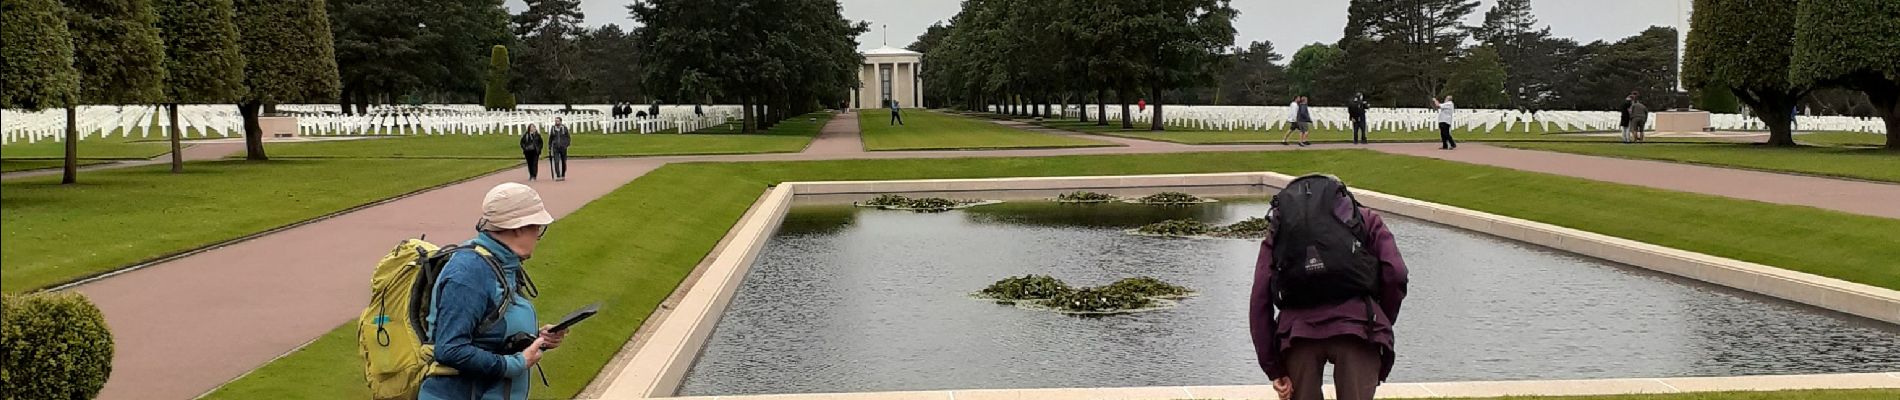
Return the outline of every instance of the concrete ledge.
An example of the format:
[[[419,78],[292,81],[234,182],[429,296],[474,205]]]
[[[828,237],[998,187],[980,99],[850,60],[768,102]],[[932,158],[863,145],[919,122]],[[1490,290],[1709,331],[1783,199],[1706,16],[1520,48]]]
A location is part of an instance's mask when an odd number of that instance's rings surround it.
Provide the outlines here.
[[[1383,399],[1527,396],[1570,396],[1656,394],[1740,391],[1855,389],[1900,389],[1900,373],[1851,374],[1722,377],[1577,380],[1452,382],[1436,383],[1386,383],[1379,388],[1378,397]],[[856,393],[686,397],[678,399],[709,400],[850,400],[867,399],[932,400],[1122,400],[1215,399],[1278,400],[1271,387],[1264,385],[1227,386],[970,390]],[[1332,384],[1323,388],[1329,399],[1334,397]]]
[[[673,396],[757,255],[787,213],[794,195],[840,195],[877,193],[1105,189],[1158,187],[1283,186],[1295,177],[1274,173],[1227,173],[1223,174],[1015,178],[853,182],[802,182],[781,184],[765,194],[754,214],[740,221],[731,242],[692,285],[673,312],[658,322],[654,333],[606,387],[601,399],[635,399]],[[1684,251],[1630,240],[1355,188],[1354,194],[1363,204],[1382,211],[1486,233],[1546,247],[1645,268],[1900,325],[1900,292],[1752,263]],[[1381,398],[1620,394],[1750,390],[1872,388],[1900,388],[1899,373],[1715,378],[1617,379],[1578,381],[1532,381],[1389,384],[1381,389]],[[1023,389],[699,397],[704,399],[787,400],[826,399],[1018,399],[1273,398],[1267,386],[1216,386],[1212,387],[1172,387],[1060,389]]]

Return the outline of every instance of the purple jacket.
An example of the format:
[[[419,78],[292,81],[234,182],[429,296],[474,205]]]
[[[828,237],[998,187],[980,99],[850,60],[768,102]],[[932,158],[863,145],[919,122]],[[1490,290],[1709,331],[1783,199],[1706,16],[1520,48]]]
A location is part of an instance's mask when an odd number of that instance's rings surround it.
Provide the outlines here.
[[[1378,259],[1383,270],[1383,280],[1373,322],[1367,322],[1367,307],[1363,298],[1349,300],[1341,304],[1296,310],[1281,310],[1276,318],[1269,283],[1272,278],[1272,237],[1263,240],[1257,262],[1249,313],[1250,331],[1260,366],[1271,380],[1288,376],[1282,357],[1295,339],[1322,339],[1340,336],[1353,336],[1371,341],[1382,347],[1382,367],[1380,377],[1382,381],[1390,374],[1395,360],[1393,349],[1394,338],[1392,326],[1398,315],[1406,292],[1407,270],[1391,233],[1384,224],[1381,216],[1373,210],[1361,207],[1360,211],[1372,238],[1369,248]]]

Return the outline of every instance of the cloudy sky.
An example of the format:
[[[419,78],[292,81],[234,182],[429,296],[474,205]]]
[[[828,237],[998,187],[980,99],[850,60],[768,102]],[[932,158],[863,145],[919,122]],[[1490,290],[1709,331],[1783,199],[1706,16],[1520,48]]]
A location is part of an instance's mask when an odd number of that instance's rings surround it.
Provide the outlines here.
[[[1687,0],[1532,0],[1533,9],[1541,22],[1551,27],[1554,35],[1574,38],[1581,42],[1617,39],[1633,35],[1652,25],[1674,26],[1679,24],[1678,10],[1688,10]],[[1236,43],[1242,45],[1257,40],[1270,40],[1281,54],[1290,54],[1300,46],[1316,42],[1332,43],[1341,37],[1345,22],[1347,0],[1233,0],[1233,4],[1242,13],[1235,26],[1238,32]],[[947,20],[959,11],[961,0],[842,0],[846,18],[872,22],[872,31],[860,38],[861,49],[874,49],[884,44],[888,26],[889,44],[894,47],[907,46],[932,23]],[[589,26],[613,23],[625,27],[633,25],[624,6],[633,0],[580,0]],[[1482,0],[1479,9],[1470,16],[1469,24],[1476,25],[1482,21],[1482,13],[1495,1]],[[523,6],[522,0],[507,0],[510,10],[519,11]]]

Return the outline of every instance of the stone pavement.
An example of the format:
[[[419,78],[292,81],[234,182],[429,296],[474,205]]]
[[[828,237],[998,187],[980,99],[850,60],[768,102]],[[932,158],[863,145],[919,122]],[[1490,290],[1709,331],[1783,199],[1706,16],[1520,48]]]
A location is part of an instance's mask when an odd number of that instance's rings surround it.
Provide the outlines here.
[[[372,262],[400,239],[426,234],[438,241],[459,241],[470,235],[482,193],[497,183],[523,180],[524,168],[515,168],[351,212],[76,286],[102,308],[117,340],[113,374],[100,399],[185,399],[195,397],[303,345],[356,316],[368,299],[365,292]],[[1900,185],[1814,178],[1676,164],[1515,150],[1472,144],[1456,151],[1438,152],[1432,144],[1390,144],[1366,146],[1318,145],[1307,149],[1340,149],[1356,147],[1637,185],[1900,218]],[[568,182],[532,182],[557,219],[669,162],[777,161],[849,159],[1008,157],[1232,151],[1303,150],[1279,145],[1193,146],[1118,138],[1090,137],[1122,143],[1127,147],[975,151],[863,152],[854,113],[833,118],[804,153],[574,160]]]

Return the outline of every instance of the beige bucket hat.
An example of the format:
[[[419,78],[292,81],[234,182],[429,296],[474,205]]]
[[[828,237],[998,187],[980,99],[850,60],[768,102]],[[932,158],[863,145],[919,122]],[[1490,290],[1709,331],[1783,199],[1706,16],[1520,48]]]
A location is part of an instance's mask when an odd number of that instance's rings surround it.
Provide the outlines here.
[[[546,211],[544,203],[536,191],[531,187],[517,183],[510,182],[497,185],[488,192],[483,202],[483,229],[492,231],[514,229],[534,225],[547,225],[553,222],[551,215]]]

